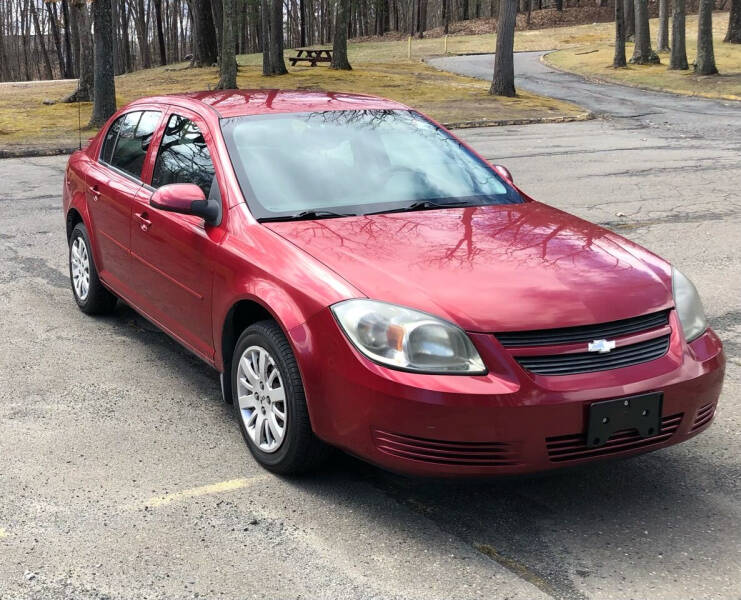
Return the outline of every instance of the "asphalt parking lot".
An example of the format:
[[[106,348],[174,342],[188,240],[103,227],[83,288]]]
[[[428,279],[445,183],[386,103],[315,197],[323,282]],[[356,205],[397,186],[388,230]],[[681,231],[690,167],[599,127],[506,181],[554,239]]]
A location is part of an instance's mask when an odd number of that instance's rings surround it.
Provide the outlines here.
[[[248,455],[229,408],[221,402],[217,375],[124,305],[111,317],[91,319],[78,311],[69,288],[60,193],[65,157],[0,160],[0,598],[169,598],[536,599],[741,599],[741,298],[741,141],[680,135],[641,122],[595,122],[470,130],[462,133],[485,156],[509,167],[518,183],[534,197],[608,226],[671,260],[693,279],[704,299],[710,321],[725,342],[728,359],[727,379],[715,422],[707,432],[682,445],[639,457],[546,476],[473,483],[406,480],[339,455],[323,473],[307,479],[283,479],[264,473]]]

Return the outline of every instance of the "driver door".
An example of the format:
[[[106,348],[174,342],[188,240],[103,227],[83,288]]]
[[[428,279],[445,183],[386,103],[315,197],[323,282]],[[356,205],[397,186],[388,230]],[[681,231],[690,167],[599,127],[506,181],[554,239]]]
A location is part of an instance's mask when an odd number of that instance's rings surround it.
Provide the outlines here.
[[[212,361],[214,353],[212,327],[212,283],[214,268],[214,254],[220,238],[220,227],[206,225],[202,218],[157,210],[148,204],[151,193],[159,187],[173,183],[193,183],[201,187],[207,197],[220,194],[209,147],[211,140],[207,127],[194,113],[179,108],[167,115],[152,172],[150,185],[145,183],[146,194],[140,194],[132,211],[131,244],[132,267],[144,310],[167,331],[206,360]]]

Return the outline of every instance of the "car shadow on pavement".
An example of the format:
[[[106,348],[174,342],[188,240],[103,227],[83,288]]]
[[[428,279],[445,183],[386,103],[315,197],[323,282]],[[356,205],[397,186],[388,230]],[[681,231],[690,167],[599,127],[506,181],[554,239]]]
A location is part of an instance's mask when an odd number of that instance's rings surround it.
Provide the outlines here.
[[[433,527],[461,540],[554,598],[587,598],[583,591],[605,579],[623,578],[629,586],[660,585],[656,573],[680,581],[684,572],[690,581],[698,581],[691,573],[699,557],[721,557],[741,539],[741,527],[731,506],[717,501],[722,487],[724,496],[738,495],[739,472],[729,473],[698,454],[698,441],[689,441],[682,447],[671,448],[646,455],[549,473],[490,480],[457,480],[435,481],[404,477],[387,472],[339,453],[321,478],[294,482],[306,492],[322,496],[324,500],[350,502],[352,510],[369,512],[363,496],[345,496],[341,490],[348,480],[360,480],[424,519]],[[386,527],[383,509],[374,513],[378,528]]]

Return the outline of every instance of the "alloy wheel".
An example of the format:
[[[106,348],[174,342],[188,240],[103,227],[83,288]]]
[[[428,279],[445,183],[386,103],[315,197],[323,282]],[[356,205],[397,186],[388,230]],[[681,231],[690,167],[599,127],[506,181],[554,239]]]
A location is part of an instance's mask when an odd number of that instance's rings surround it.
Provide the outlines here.
[[[253,443],[263,452],[272,453],[278,450],[285,437],[288,415],[285,389],[281,375],[275,361],[269,351],[260,346],[250,346],[243,353],[239,359],[237,377],[237,393],[241,417],[246,431]]]
[[[73,286],[78,299],[84,303],[88,295],[90,284],[90,263],[88,251],[86,244],[82,236],[78,236],[73,241],[70,254],[70,258]]]

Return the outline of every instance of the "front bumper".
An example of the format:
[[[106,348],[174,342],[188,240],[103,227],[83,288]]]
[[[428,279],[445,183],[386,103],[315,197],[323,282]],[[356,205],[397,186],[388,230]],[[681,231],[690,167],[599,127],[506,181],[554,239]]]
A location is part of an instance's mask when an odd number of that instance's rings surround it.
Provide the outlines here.
[[[373,363],[358,352],[343,335],[328,309],[289,332],[303,376],[314,433],[329,443],[387,469],[422,476],[489,476],[535,472],[650,451],[684,441],[706,429],[712,420],[722,386],[725,362],[720,339],[710,330],[690,344],[684,342],[674,316],[669,352],[662,358],[634,366],[588,374],[561,376],[536,376],[524,370],[514,362],[490,334],[470,334],[490,372],[485,376],[424,375],[393,370]],[[629,396],[652,391],[663,391],[662,428],[658,435],[643,439],[631,432],[618,432],[602,447],[587,449],[585,433],[589,404],[594,401]]]

